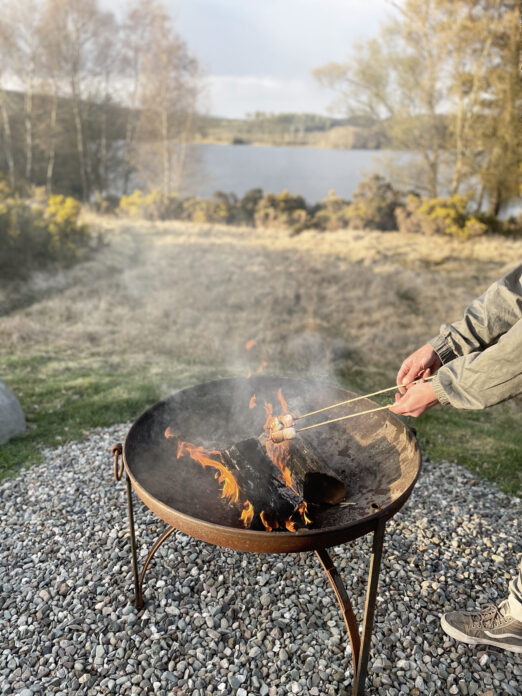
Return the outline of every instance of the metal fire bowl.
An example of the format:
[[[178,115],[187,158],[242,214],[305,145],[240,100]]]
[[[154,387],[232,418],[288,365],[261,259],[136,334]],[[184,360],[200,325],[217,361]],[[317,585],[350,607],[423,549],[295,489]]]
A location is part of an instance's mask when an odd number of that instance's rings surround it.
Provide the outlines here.
[[[421,456],[415,436],[397,417],[385,410],[303,432],[302,436],[318,449],[346,486],[348,493],[345,502],[335,506],[315,506],[311,508],[313,525],[295,532],[279,531],[270,532],[245,529],[239,520],[241,509],[238,505],[230,505],[220,497],[221,487],[215,476],[215,469],[204,468],[198,463],[177,460],[174,442],[165,438],[164,433],[168,426],[182,439],[209,449],[223,449],[240,440],[260,435],[265,419],[264,401],[272,403],[276,414],[281,411],[276,391],[281,386],[290,410],[299,415],[358,395],[344,389],[309,380],[259,376],[248,379],[228,379],[215,381],[182,390],[151,407],[132,425],[123,448],[124,465],[135,491],[146,505],[169,525],[205,542],[245,551],[271,553],[282,553],[321,549],[351,541],[375,529],[379,520],[391,518],[407,500],[419,475]],[[377,404],[367,399],[304,420],[303,425],[352,412],[367,410]],[[249,409],[249,400],[256,393],[257,408]]]

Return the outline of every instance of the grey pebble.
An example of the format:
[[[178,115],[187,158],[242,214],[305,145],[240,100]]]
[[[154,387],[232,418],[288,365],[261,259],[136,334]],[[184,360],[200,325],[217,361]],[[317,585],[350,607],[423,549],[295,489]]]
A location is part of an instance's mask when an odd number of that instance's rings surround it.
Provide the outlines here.
[[[124,439],[128,425],[94,430],[85,441],[44,451],[41,466],[21,470],[14,479],[0,484],[2,554],[0,558],[0,692],[18,696],[88,694],[169,694],[241,696],[340,695],[351,693],[351,655],[342,617],[331,589],[312,553],[272,556],[241,553],[210,546],[177,532],[158,552],[144,582],[145,609],[137,614],[133,604],[133,582],[127,531],[125,486],[112,481],[110,445]],[[454,464],[425,462],[421,476],[406,507],[388,523],[368,669],[368,690],[375,696],[399,696],[419,692],[420,696],[477,696],[488,691],[517,696],[522,670],[519,655],[456,643],[442,632],[438,618],[443,612],[499,602],[506,595],[509,578],[515,572],[520,502]],[[368,557],[368,538],[334,548],[333,559],[346,583],[357,617],[362,616]],[[142,560],[163,530],[162,524],[135,498],[138,553]]]

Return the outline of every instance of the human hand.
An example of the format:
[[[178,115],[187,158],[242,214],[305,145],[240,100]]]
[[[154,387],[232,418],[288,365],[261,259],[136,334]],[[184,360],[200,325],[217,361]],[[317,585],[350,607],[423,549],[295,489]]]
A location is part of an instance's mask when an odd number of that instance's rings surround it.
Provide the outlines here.
[[[398,415],[418,417],[426,411],[439,403],[432,386],[431,382],[425,382],[423,381],[411,386],[403,395],[397,393],[395,396],[396,403],[389,410]]]
[[[408,384],[419,378],[425,379],[434,373],[441,367],[442,363],[438,355],[430,344],[426,344],[420,348],[405,359],[402,364],[398,372],[396,380],[400,393],[404,394],[406,389],[403,385]]]

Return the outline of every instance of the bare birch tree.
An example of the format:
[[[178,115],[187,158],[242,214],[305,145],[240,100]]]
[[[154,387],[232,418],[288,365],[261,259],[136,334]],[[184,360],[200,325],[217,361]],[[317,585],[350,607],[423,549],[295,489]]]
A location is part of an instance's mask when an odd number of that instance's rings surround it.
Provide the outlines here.
[[[85,138],[85,119],[84,112],[90,87],[99,67],[98,57],[99,47],[98,38],[103,22],[103,13],[99,10],[97,0],[48,0],[46,10],[50,21],[54,21],[56,28],[55,35],[57,39],[55,46],[59,60],[60,75],[67,86],[72,109],[83,201],[90,200],[90,182],[88,156]]]
[[[0,109],[2,118],[4,151],[6,160],[10,185],[14,190],[16,180],[10,119],[9,110],[9,103],[8,95],[4,86],[4,81],[6,77],[8,65],[8,60],[12,50],[12,43],[7,23],[0,17]]]
[[[434,198],[441,182],[450,194],[472,191],[479,209],[487,194],[490,212],[495,214],[504,200],[516,196],[516,160],[520,155],[520,129],[516,122],[520,108],[520,86],[517,80],[518,45],[518,6],[514,0],[404,0],[393,3],[397,15],[384,26],[379,37],[357,46],[349,63],[332,63],[317,69],[314,74],[321,83],[336,90],[348,113],[379,121],[385,125],[393,147],[421,152],[427,176],[427,191]],[[422,188],[416,180],[414,188]]]
[[[173,28],[170,18],[162,4],[149,0],[144,0],[140,5],[140,10],[148,19],[146,41],[142,48],[140,63],[139,95],[140,115],[139,133],[142,143],[147,142],[146,148],[140,147],[140,166],[146,169],[147,177],[160,184],[164,193],[169,193],[180,184],[183,177],[182,167],[186,164],[186,144],[192,135],[193,117],[196,108],[197,86],[197,62],[191,57],[185,44]]]
[[[24,94],[25,166],[25,179],[31,182],[33,165],[34,127],[33,99],[36,80],[38,75],[40,54],[38,37],[42,11],[41,4],[35,0],[7,0],[4,10],[4,20],[7,24],[11,41],[11,68],[18,81],[21,83]]]
[[[416,149],[423,159],[426,175],[426,189],[432,197],[438,192],[441,153],[445,144],[442,83],[446,58],[440,44],[441,38],[436,29],[439,17],[434,0],[406,0],[399,8],[399,15],[387,23],[382,29],[380,37],[355,45],[351,61],[344,63],[330,63],[315,70],[314,75],[321,84],[336,90],[348,114],[368,123],[384,122],[393,147],[399,149]]]

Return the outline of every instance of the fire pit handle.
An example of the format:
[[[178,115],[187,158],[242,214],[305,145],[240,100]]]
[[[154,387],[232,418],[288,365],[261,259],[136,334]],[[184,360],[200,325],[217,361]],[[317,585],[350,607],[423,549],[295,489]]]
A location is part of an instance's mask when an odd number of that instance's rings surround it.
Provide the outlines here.
[[[122,449],[123,451],[122,443],[117,443],[111,446],[111,453],[113,456],[113,473],[115,481],[120,481],[123,475],[124,470],[124,466],[123,461],[124,460],[120,461],[120,457],[122,456]]]

